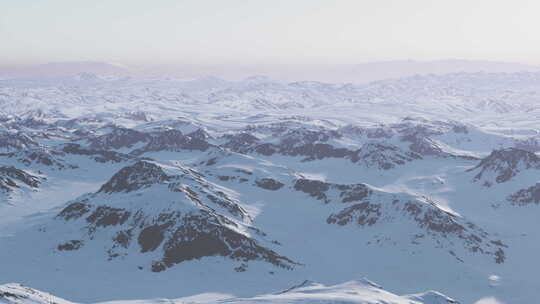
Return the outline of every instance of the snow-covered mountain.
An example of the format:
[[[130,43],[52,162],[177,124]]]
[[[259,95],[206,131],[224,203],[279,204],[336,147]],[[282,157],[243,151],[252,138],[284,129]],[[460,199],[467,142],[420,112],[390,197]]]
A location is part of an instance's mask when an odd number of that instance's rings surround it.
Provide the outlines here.
[[[0,303],[5,304],[53,304],[51,303],[60,304],[69,304],[73,303],[54,296],[48,293],[39,291],[19,284],[5,284],[0,286]]]
[[[442,292],[468,304],[488,296],[510,303],[530,303],[537,295],[535,263],[540,231],[536,217],[539,201],[538,110],[540,73],[454,73],[379,81],[363,85],[276,81],[263,77],[252,77],[238,82],[211,78],[192,80],[126,78],[91,76],[0,80],[0,249],[1,283],[17,282],[77,302],[130,301],[165,297],[173,301],[240,303],[333,301],[347,303],[457,303]],[[48,295],[17,285],[3,285],[4,302],[38,301]],[[394,295],[367,281],[355,280],[360,274],[383,284]],[[297,284],[308,278],[319,283]],[[418,290],[437,290],[421,294]]]
[[[201,175],[189,168],[169,169],[169,175],[161,166],[145,161],[139,161],[118,171],[97,192],[85,195],[71,202],[56,216],[56,220],[45,228],[47,238],[65,240],[57,246],[57,251],[70,251],[79,250],[98,242],[105,247],[109,259],[120,258],[129,254],[146,253],[153,260],[140,268],[147,268],[154,272],[159,272],[183,262],[208,256],[221,256],[244,262],[235,270],[244,272],[248,262],[252,260],[260,260],[285,269],[292,269],[296,263],[261,245],[259,239],[268,235],[251,225],[252,220],[250,215],[237,200],[231,197],[217,186],[205,181]],[[65,227],[69,230],[64,234]]]
[[[398,296],[385,290],[380,286],[366,279],[351,281],[340,284],[329,286],[307,280],[284,290],[270,294],[260,295],[248,298],[232,298],[226,295],[214,294],[207,294],[175,299],[150,299],[142,301],[115,301],[106,303],[127,304],[132,304],[144,302],[149,304],[166,302],[171,303],[196,303],[200,304],[219,303],[327,303],[354,304],[376,304],[380,303],[393,304],[460,304],[456,300],[434,291],[408,295]],[[11,304],[75,304],[53,296],[47,293],[17,284],[0,285],[0,303]]]

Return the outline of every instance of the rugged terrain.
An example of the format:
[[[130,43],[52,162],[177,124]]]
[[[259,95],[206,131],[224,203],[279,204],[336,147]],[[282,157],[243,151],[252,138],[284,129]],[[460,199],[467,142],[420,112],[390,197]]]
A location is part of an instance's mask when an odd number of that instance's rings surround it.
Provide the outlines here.
[[[540,248],[537,215],[539,206],[540,138],[538,126],[540,73],[462,73],[420,76],[379,81],[363,85],[276,81],[260,76],[234,82],[211,77],[193,80],[151,79],[104,76],[85,73],[70,77],[0,80],[0,245],[1,249],[0,303],[71,303],[33,289],[43,290],[74,302],[92,303],[105,301],[168,298],[178,302],[266,303],[328,301],[343,303],[471,303],[489,296],[510,303],[528,303],[537,296],[536,253]],[[386,286],[382,287],[358,277],[366,277]],[[438,290],[420,294],[419,290]]]

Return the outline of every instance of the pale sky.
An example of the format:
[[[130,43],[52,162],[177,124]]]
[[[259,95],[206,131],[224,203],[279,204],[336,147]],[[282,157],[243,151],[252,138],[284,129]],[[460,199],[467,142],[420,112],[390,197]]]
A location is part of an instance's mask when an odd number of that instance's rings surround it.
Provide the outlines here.
[[[103,61],[126,64],[192,63],[197,64],[270,64],[283,63],[318,64],[325,63],[332,64],[404,59],[427,60],[455,58],[521,62],[540,65],[540,1],[534,0],[277,0],[34,0],[0,0],[0,64],[28,64],[61,61]]]

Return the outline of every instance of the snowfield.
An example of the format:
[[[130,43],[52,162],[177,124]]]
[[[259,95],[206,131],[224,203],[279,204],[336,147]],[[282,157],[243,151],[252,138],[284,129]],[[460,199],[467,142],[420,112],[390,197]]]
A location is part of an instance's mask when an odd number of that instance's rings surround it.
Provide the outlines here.
[[[235,82],[211,77],[189,80],[114,77],[84,73],[72,77],[0,79],[0,285],[0,303],[14,304],[33,303],[342,303],[443,304],[483,301],[524,304],[538,298],[537,267],[540,233],[538,218],[540,199],[540,73],[458,73],[383,80],[361,85],[312,82],[282,82],[259,76]]]

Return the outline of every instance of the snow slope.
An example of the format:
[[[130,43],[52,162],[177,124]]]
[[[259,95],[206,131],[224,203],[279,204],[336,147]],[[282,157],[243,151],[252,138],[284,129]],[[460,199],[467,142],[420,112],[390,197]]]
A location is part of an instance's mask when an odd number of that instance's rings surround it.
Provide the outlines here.
[[[275,81],[261,76],[238,81],[228,81],[209,77],[195,80],[120,78],[86,74],[69,77],[0,80],[0,240],[2,268],[0,283],[19,282],[78,302],[121,301],[155,298],[182,298],[201,295],[228,295],[223,301],[249,302],[329,300],[439,303],[446,293],[467,304],[489,296],[511,303],[528,303],[537,296],[535,254],[540,249],[538,220],[538,114],[540,73],[456,73],[385,80],[362,85]],[[356,279],[361,273],[404,297],[392,296],[363,281],[341,284]],[[276,295],[274,290],[285,290],[307,278],[321,282]],[[414,294],[420,290],[438,290],[422,294]]]
[[[195,296],[175,299],[153,299],[129,301],[121,301],[105,302],[100,304],[111,304],[168,303],[191,303],[195,304],[216,303],[305,303],[376,304],[380,303],[393,304],[459,304],[458,302],[444,295],[432,291],[410,295],[398,296],[385,290],[380,286],[366,279],[351,281],[331,286],[326,286],[322,284],[309,281],[305,281],[280,292],[248,298],[232,298],[224,294],[203,294]],[[43,292],[16,284],[0,285],[0,303],[11,304],[68,304],[72,303]]]

